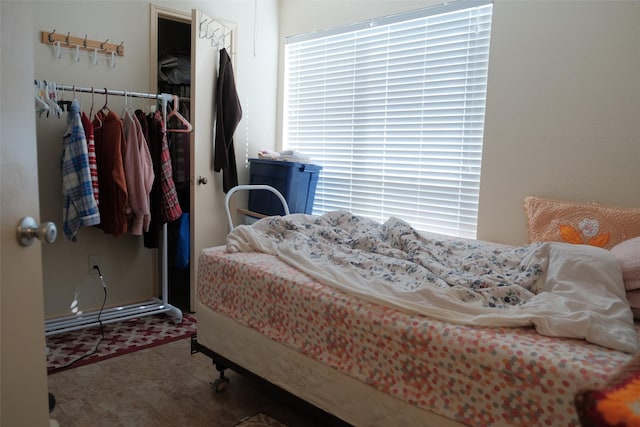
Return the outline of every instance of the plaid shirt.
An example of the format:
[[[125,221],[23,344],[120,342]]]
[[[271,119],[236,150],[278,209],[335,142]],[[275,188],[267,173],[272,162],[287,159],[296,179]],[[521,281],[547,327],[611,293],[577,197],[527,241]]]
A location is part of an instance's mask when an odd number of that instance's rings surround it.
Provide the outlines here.
[[[67,129],[63,139],[63,149],[61,158],[63,205],[63,228],[65,237],[71,241],[77,241],[76,234],[81,226],[92,226],[100,223],[100,217],[97,205],[94,197],[89,166],[87,142],[81,120],[79,103],[75,99],[71,105],[67,118]]]
[[[167,223],[177,220],[182,214],[182,210],[178,198],[173,177],[173,173],[171,159],[166,132],[162,132],[161,137],[162,142],[161,157],[161,175],[160,173],[162,195],[161,204],[161,219],[163,223]],[[156,112],[155,119],[161,123],[164,123],[160,112]]]

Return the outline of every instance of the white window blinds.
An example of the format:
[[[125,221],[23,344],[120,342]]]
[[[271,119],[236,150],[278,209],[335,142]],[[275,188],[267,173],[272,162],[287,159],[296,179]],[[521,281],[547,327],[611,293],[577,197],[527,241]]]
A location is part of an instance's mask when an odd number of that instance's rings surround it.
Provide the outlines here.
[[[475,238],[476,232],[492,7],[489,2],[463,1],[287,39],[285,55],[284,148],[299,151],[311,157],[313,163],[323,165],[316,192],[313,214],[341,209],[382,221],[394,216],[404,219],[418,229],[465,237]]]

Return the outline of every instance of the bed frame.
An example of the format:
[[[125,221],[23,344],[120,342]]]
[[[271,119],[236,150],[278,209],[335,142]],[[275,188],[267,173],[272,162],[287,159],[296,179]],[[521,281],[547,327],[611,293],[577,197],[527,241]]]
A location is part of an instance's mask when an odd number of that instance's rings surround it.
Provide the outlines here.
[[[217,379],[211,382],[211,384],[216,392],[221,392],[225,390],[230,378],[225,375],[225,370],[230,369],[250,379],[256,383],[270,395],[293,406],[299,408],[315,420],[321,421],[323,425],[330,427],[344,427],[349,426],[349,424],[292,394],[237,364],[204,346],[197,341],[197,334],[191,335],[191,354],[202,353],[211,359],[213,364],[219,375]]]
[[[340,427],[349,425],[370,426],[460,427],[465,425],[424,410],[392,397],[338,371],[297,352],[232,319],[215,312],[198,302],[197,310],[198,332],[191,337],[191,353],[202,353],[211,358],[220,376],[211,384],[218,393],[225,389],[229,381],[223,371],[229,369],[254,379],[260,384],[283,399],[297,405],[309,414],[310,418],[324,421],[326,425]]]

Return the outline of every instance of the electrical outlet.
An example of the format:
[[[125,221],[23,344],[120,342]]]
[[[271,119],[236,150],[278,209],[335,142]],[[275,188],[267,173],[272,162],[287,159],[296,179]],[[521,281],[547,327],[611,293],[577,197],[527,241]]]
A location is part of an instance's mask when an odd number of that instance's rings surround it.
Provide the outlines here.
[[[90,255],[88,258],[88,264],[89,274],[93,274],[97,275],[98,271],[93,267],[97,265],[99,269],[102,270],[102,266],[101,257],[97,255]]]

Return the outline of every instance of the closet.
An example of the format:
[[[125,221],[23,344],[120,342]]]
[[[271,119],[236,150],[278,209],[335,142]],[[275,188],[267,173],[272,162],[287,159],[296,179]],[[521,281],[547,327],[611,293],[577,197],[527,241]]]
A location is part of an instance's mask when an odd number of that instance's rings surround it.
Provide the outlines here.
[[[150,82],[156,84],[156,92],[168,87],[177,94],[182,93],[180,110],[188,115],[194,129],[189,135],[188,177],[186,185],[180,190],[181,207],[189,214],[189,262],[185,269],[175,265],[175,246],[179,229],[170,230],[168,255],[169,301],[190,312],[195,308],[195,296],[198,256],[203,248],[224,244],[227,230],[221,174],[213,173],[214,103],[220,49],[224,47],[229,53],[235,66],[237,32],[234,24],[217,18],[213,18],[196,9],[188,13],[152,4],[150,16],[151,41],[150,52]],[[187,83],[185,67],[188,62],[189,78]],[[176,64],[168,68],[166,64]]]
[[[167,228],[168,250],[167,256],[168,286],[168,299],[169,303],[189,312],[190,306],[190,280],[189,261],[185,256],[184,248],[190,244],[190,233],[187,218],[190,218],[190,134],[177,132],[167,134],[172,160],[173,177],[180,205],[185,215],[180,221],[169,223]],[[179,96],[178,109],[187,120],[191,119],[190,109],[191,47],[191,23],[158,17],[157,55],[158,59],[157,82],[158,92],[171,93]]]

